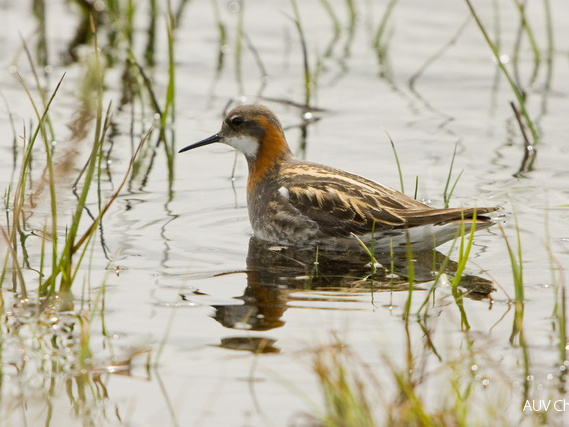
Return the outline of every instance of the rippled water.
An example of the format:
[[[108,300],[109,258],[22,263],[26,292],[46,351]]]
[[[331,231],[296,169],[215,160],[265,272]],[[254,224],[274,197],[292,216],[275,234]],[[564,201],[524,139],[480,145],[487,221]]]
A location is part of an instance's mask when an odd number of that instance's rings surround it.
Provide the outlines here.
[[[227,33],[225,64],[217,78],[218,35],[211,3],[201,0],[187,3],[176,36],[176,119],[171,129],[177,149],[217,132],[227,102],[264,102],[280,116],[292,149],[309,160],[343,168],[399,189],[399,175],[387,133],[393,138],[400,158],[406,193],[412,195],[418,177],[418,198],[440,207],[455,145],[454,178],[463,170],[450,206],[501,206],[498,221],[512,246],[516,244],[516,217],[522,242],[525,291],[524,324],[531,378],[527,377],[519,340],[509,343],[514,319],[512,268],[499,226],[478,232],[468,265],[464,288],[482,290],[463,300],[470,330],[462,332],[460,314],[448,284],[439,286],[427,320],[401,318],[409,297],[406,260],[397,260],[393,274],[370,281],[367,259],[322,257],[315,266],[315,254],[263,246],[252,240],[245,199],[246,163],[238,156],[232,180],[235,153],[223,146],[211,146],[176,156],[171,185],[164,151],[159,148],[147,181],[135,179],[106,216],[101,227],[110,265],[97,239],[91,260],[91,298],[97,299],[105,276],[104,309],[90,320],[95,371],[69,378],[65,371],[48,375],[45,369],[18,371],[21,352],[31,353],[37,334],[22,327],[21,340],[4,340],[1,419],[3,425],[41,424],[152,425],[282,425],[305,422],[305,414],[318,414],[323,400],[311,363],[316,348],[341,340],[375,376],[383,401],[373,401],[380,418],[397,396],[392,367],[403,370],[411,358],[422,384],[421,395],[427,408],[437,408],[454,395],[450,385],[455,374],[463,387],[473,383],[472,412],[512,422],[535,423],[538,419],[521,411],[526,385],[531,399],[548,399],[565,394],[564,356],[560,354],[557,327],[552,313],[569,255],[569,186],[567,128],[569,6],[552,1],[555,44],[551,83],[547,88],[547,62],[542,62],[535,82],[528,84],[534,62],[525,37],[519,67],[530,111],[542,136],[533,170],[516,176],[525,149],[509,102],[515,99],[474,22],[459,31],[469,13],[464,2],[397,2],[386,28],[387,56],[382,67],[370,45],[386,5],[357,0],[352,36],[346,2],[331,2],[342,27],[337,39],[321,2],[299,2],[311,70],[318,70],[311,113],[319,119],[306,127],[306,149],[301,151],[304,91],[302,54],[289,2],[244,2],[243,28],[269,75],[264,80],[253,51],[243,42],[241,89],[236,77],[235,50],[239,2],[218,2]],[[14,77],[16,69],[31,84],[33,75],[20,47],[19,33],[34,47],[36,26],[28,5],[6,0],[0,4],[2,75],[0,90],[6,100],[1,119],[0,189],[7,188],[13,164],[10,110],[18,138],[34,115],[25,92]],[[63,53],[77,25],[76,5],[56,1],[46,5],[50,60],[49,87],[67,73],[51,112],[60,152],[82,157],[71,169],[81,168],[89,139],[71,142],[69,124],[76,119],[87,58],[68,65]],[[152,110],[136,104],[115,110],[110,155],[112,181],[103,179],[104,190],[109,196],[122,177],[135,143],[153,120]],[[475,3],[494,38],[497,20],[504,53],[511,56],[520,19],[514,8],[501,2],[498,16],[492,2]],[[416,259],[417,288],[411,294],[411,314],[418,310],[432,285],[432,253]],[[153,79],[162,103],[167,77],[167,52],[163,12],[158,18],[158,38]],[[545,57],[547,26],[541,2],[528,2],[530,22]],[[119,106],[122,66],[108,64],[104,99]],[[142,52],[147,26],[143,5],[134,31]],[[41,230],[50,207],[39,203],[29,223]],[[409,79],[445,45],[445,50],[409,87]],[[70,192],[60,197],[60,212],[70,211],[76,202]],[[549,422],[563,424],[565,412],[551,412]],[[30,366],[42,359],[41,350],[29,355]],[[19,308],[6,305],[5,312],[17,317]],[[3,286],[6,302],[12,298],[7,281]],[[66,316],[52,320],[65,330]],[[448,243],[440,248],[443,259],[452,246]],[[458,260],[456,247],[450,259]]]

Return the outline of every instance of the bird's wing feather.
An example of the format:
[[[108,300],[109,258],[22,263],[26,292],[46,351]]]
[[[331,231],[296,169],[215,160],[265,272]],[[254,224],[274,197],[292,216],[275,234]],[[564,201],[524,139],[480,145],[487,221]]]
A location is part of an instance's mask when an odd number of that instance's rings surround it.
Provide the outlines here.
[[[346,236],[351,232],[357,234],[370,233],[374,228],[378,231],[404,226],[407,222],[404,214],[407,209],[432,209],[427,206],[410,198],[394,190],[358,176],[339,171],[320,165],[300,163],[281,170],[280,179],[280,184],[287,189],[287,195],[288,203],[302,214],[318,223],[322,232],[328,235]]]
[[[280,184],[287,189],[288,203],[295,209],[318,224],[322,232],[328,235],[346,236],[350,233],[361,234],[368,233],[375,229],[378,233],[390,229],[449,221],[472,217],[474,209],[435,209],[413,199],[395,190],[362,177],[317,164],[298,162],[283,168],[280,175]],[[495,210],[494,208],[478,208],[477,216]]]

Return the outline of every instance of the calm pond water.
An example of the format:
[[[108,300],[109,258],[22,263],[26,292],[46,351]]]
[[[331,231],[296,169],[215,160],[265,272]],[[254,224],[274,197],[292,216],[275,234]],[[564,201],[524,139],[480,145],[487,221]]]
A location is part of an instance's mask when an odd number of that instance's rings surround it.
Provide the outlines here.
[[[565,366],[569,366],[559,330],[561,291],[569,264],[569,152],[567,116],[569,109],[569,3],[551,1],[553,22],[547,23],[543,2],[529,2],[527,16],[542,56],[534,79],[534,55],[524,31],[517,66],[513,66],[520,16],[511,2],[476,1],[476,7],[492,38],[499,41],[503,61],[527,93],[527,108],[541,136],[532,170],[518,174],[524,153],[524,141],[510,103],[516,98],[494,59],[464,1],[394,2],[381,39],[381,59],[371,45],[386,12],[387,2],[330,0],[339,31],[322,1],[297,2],[312,76],[310,108],[306,109],[302,50],[291,3],[275,1],[192,1],[171,6],[180,13],[175,35],[175,120],[168,119],[166,142],[177,149],[217,132],[228,103],[263,102],[279,115],[293,151],[309,160],[349,170],[399,189],[399,175],[387,131],[396,145],[407,195],[413,195],[418,176],[417,198],[435,206],[444,206],[443,192],[456,146],[452,183],[460,175],[450,206],[500,206],[496,226],[477,233],[462,284],[464,313],[470,327],[467,331],[450,285],[453,275],[443,276],[421,316],[416,316],[435,281],[431,273],[434,257],[439,265],[452,248],[450,268],[456,270],[459,245],[445,244],[438,254],[415,254],[415,290],[409,293],[407,260],[378,258],[387,269],[371,281],[369,259],[359,256],[317,254],[264,246],[252,239],[245,198],[246,162],[225,146],[210,146],[168,158],[159,137],[156,130],[145,143],[138,168],[106,215],[73,286],[75,298],[73,312],[45,312],[41,306],[19,303],[7,275],[3,283],[1,401],[1,425],[306,425],[324,413],[324,398],[313,363],[344,352],[347,366],[365,383],[365,393],[380,426],[405,403],[396,373],[409,376],[427,411],[451,410],[460,392],[468,403],[468,421],[563,425],[569,412],[552,410],[541,417],[523,407],[526,401],[563,399],[566,392]],[[30,137],[30,123],[38,120],[16,73],[20,73],[38,103],[40,99],[21,39],[25,39],[48,94],[67,73],[49,111],[57,144],[59,235],[63,240],[69,218],[77,200],[68,187],[86,162],[94,134],[92,70],[94,58],[92,40],[69,49],[83,14],[75,2],[45,1],[45,19],[33,17],[32,2],[0,1],[1,36],[0,190],[14,185],[22,153],[22,140]],[[106,201],[119,186],[134,148],[157,119],[142,73],[136,76],[141,92],[125,103],[124,67],[128,53],[122,32],[128,21],[108,13],[110,2],[96,2],[103,10],[99,40],[105,72],[103,105],[113,102],[112,126],[107,134],[101,190]],[[165,104],[169,64],[165,3],[158,6],[152,68],[145,59],[151,12],[146,2],[134,2],[132,56],[139,61],[162,109]],[[50,208],[46,190],[39,192],[27,218],[30,266],[38,269],[42,233]],[[522,247],[525,305],[516,311],[514,282],[505,237],[516,252],[517,226]],[[88,368],[79,369],[73,353],[87,324],[91,345]],[[31,189],[39,186],[46,156],[40,143],[35,147]],[[516,312],[523,317],[523,334],[513,333]],[[33,301],[38,275],[27,268]],[[553,53],[548,63],[548,26],[553,30]],[[217,10],[227,38],[220,46]],[[45,22],[47,49],[41,50],[41,22]],[[97,212],[97,197],[93,192],[86,206]],[[127,14],[126,0],[117,13]],[[103,31],[114,24],[120,32]],[[411,316],[403,317],[409,301]]]

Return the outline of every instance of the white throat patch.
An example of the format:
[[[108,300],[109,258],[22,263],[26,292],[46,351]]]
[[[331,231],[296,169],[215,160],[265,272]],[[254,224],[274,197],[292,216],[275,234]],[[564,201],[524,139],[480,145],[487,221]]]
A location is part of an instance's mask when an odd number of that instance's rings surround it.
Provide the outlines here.
[[[234,148],[244,154],[248,158],[254,158],[258,152],[259,146],[259,142],[251,136],[244,135],[242,136],[236,136],[228,137],[224,138],[222,142]]]

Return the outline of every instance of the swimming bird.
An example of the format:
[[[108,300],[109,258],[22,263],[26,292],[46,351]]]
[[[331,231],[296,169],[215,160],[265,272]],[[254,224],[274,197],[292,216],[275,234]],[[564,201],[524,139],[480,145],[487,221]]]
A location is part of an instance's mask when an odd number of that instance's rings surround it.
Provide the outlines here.
[[[493,207],[437,209],[420,202],[398,191],[363,177],[335,168],[298,159],[293,156],[288,144],[280,121],[270,109],[262,105],[253,104],[235,107],[226,114],[220,131],[212,136],[181,149],[179,153],[217,142],[229,145],[244,154],[248,165],[247,200],[250,220],[255,237],[279,245],[303,247],[312,246],[342,250],[360,245],[355,236],[379,252],[404,251],[409,241],[415,250],[427,250],[455,238],[460,232],[462,223],[467,233],[473,225],[475,215],[475,229],[487,228],[494,223],[484,215],[497,209]]]

